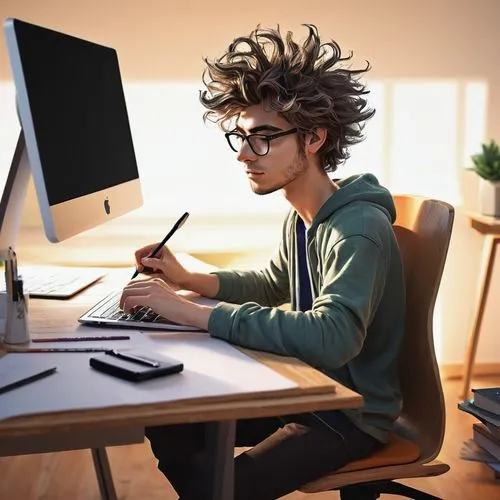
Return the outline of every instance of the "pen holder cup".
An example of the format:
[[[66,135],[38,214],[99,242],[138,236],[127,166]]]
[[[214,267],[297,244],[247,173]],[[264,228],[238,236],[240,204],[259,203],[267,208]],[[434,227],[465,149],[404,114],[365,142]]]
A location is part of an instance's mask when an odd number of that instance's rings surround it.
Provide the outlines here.
[[[12,300],[12,297],[8,294],[5,295],[5,331],[3,341],[4,344],[23,344],[30,341],[29,324],[28,310],[29,298],[29,294],[24,294],[16,301]]]

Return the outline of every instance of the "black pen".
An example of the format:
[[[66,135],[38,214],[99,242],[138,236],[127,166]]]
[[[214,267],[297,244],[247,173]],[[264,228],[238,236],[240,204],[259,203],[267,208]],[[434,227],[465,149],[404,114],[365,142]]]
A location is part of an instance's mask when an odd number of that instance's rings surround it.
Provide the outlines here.
[[[114,350],[109,350],[105,353],[115,357],[129,361],[139,364],[156,368],[161,365],[157,362],[153,361],[131,354],[129,354]]]
[[[6,261],[5,259],[5,272],[6,290],[9,297],[12,297],[14,288],[13,281],[12,259],[11,257],[10,250],[8,256]]]
[[[177,221],[171,229],[163,239],[148,257],[148,258],[155,257],[156,255],[166,243],[175,232],[180,229],[189,216],[189,212],[185,212]],[[138,272],[137,268],[133,274],[131,279],[134,279],[139,274],[139,270]]]

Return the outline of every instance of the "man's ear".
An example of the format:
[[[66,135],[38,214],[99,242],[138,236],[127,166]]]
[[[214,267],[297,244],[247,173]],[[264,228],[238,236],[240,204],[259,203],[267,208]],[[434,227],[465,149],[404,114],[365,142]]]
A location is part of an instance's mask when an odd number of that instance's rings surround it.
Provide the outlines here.
[[[316,154],[325,142],[327,135],[326,129],[322,128],[317,128],[312,132],[307,134],[305,138],[305,150],[311,154]]]

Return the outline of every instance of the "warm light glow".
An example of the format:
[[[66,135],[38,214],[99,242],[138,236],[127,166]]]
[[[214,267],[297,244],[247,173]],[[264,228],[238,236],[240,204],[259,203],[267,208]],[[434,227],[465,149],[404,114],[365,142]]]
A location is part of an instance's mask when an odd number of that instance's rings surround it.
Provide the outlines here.
[[[146,205],[131,217],[175,216],[186,210],[194,214],[283,215],[289,207],[279,193],[263,197],[253,194],[234,154],[227,146],[221,131],[212,124],[205,124],[202,119],[204,110],[198,100],[200,82],[137,82],[124,84],[125,92]],[[393,81],[369,81],[369,103],[377,112],[365,127],[366,140],[352,148],[351,157],[336,173],[340,177],[360,172],[372,172],[393,192],[419,194],[441,198],[455,204],[460,203],[459,173],[461,168],[468,167],[470,154],[478,150],[484,138],[487,103],[487,85],[479,81],[443,80]],[[2,109],[0,116],[0,180],[3,184],[12,156],[19,129],[14,102],[15,93],[12,82],[2,82],[0,86]]]
[[[430,196],[457,203],[460,195],[457,174],[457,130],[458,116],[457,101],[459,83],[452,81],[443,82],[396,82],[393,87],[393,97],[391,113],[393,118],[393,129],[390,160],[391,180],[392,189],[396,191]]]
[[[472,167],[471,155],[480,152],[480,144],[486,139],[486,128],[487,92],[488,88],[485,82],[470,82],[465,84],[465,104],[464,115],[462,123],[464,131],[463,164],[467,167]]]

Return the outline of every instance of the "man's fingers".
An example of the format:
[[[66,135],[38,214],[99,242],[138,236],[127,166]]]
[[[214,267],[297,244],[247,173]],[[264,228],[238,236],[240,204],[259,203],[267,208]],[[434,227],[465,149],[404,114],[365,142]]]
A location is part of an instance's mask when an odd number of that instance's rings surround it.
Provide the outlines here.
[[[125,302],[129,297],[136,296],[134,297],[142,296],[142,297],[150,293],[151,287],[149,283],[152,280],[147,279],[143,280],[132,281],[124,287],[120,300],[119,305],[122,310],[125,310]]]
[[[133,312],[134,310],[143,306],[148,306],[149,296],[147,295],[131,295],[133,296],[128,296],[123,299],[123,303],[121,307],[124,312],[128,314]]]
[[[161,278],[147,278],[142,280],[132,281],[124,288],[120,301],[120,308],[127,312],[126,307],[129,311],[132,307],[139,306],[146,306],[151,307],[150,303],[152,295],[161,291],[162,290],[167,292],[166,298],[170,294],[174,293],[171,287]],[[127,301],[131,298],[133,298],[134,302]]]
[[[146,257],[141,260],[141,264],[145,267],[143,268],[149,268],[153,270],[158,270],[162,271],[163,269],[163,261],[159,259]]]

